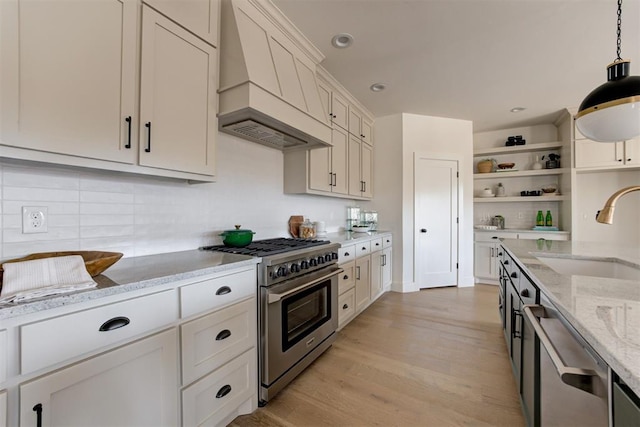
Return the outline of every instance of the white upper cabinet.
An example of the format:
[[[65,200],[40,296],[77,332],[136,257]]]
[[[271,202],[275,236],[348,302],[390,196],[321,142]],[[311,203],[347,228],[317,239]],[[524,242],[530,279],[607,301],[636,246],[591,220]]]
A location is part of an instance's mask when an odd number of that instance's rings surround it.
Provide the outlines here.
[[[133,129],[136,119],[136,55],[137,7],[135,2],[114,0],[96,1],[37,1],[16,0],[1,2],[2,14],[2,126],[1,144],[16,147],[126,163],[135,163],[137,142]]]
[[[349,118],[348,129],[351,134],[359,138],[362,138],[362,124],[361,126],[362,118],[362,114],[358,110],[353,107],[349,107]]]
[[[574,125],[575,143],[575,168],[612,169],[626,167],[635,168],[640,166],[640,137],[631,140],[609,143],[596,142],[585,138],[578,130]]]
[[[362,140],[366,143],[370,145],[373,145],[373,122],[369,120],[365,117],[364,118],[363,116],[361,125],[362,131]]]
[[[217,132],[216,105],[217,54],[216,49],[148,7],[143,7],[140,108],[140,164],[145,166],[208,175],[215,175],[215,140]]]
[[[196,35],[214,46],[218,48],[219,34],[219,30],[218,21],[220,13],[220,0],[144,0],[144,2],[150,5],[155,9],[184,27],[188,29]]]

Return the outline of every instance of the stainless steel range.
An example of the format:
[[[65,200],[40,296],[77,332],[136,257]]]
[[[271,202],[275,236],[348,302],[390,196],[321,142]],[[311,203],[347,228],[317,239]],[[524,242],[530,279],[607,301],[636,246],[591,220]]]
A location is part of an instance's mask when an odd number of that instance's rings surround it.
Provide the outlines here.
[[[258,266],[259,297],[258,312],[260,339],[259,354],[260,405],[264,405],[329,347],[335,340],[335,333],[338,323],[338,276],[343,270],[337,266],[339,244],[332,244],[328,241],[278,238],[256,241],[243,248],[233,248],[222,246],[208,246],[201,249],[236,253],[262,257],[262,261]]]

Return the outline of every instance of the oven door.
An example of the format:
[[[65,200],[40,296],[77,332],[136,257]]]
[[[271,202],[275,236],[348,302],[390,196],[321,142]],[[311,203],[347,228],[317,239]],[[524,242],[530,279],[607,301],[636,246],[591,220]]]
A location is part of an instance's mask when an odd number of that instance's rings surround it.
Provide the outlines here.
[[[338,275],[344,270],[335,266],[267,288],[261,288],[261,338],[262,342],[261,363],[261,380],[265,386],[270,385],[326,339],[334,333],[338,326],[337,309]]]

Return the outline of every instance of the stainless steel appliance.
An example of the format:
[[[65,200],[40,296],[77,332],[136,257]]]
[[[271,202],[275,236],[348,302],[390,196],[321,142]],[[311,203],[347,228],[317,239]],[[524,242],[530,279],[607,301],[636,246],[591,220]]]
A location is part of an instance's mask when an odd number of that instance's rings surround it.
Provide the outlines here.
[[[339,244],[332,244],[328,241],[278,238],[266,240],[258,240],[243,248],[230,248],[222,246],[208,246],[200,249],[237,253],[262,257],[262,261],[258,266],[259,302],[258,306],[259,332],[259,379],[261,384],[259,394],[260,404],[264,405],[329,347],[335,340],[338,321],[338,274],[343,271],[337,264]]]
[[[542,293],[539,304],[525,305],[523,310],[524,314],[525,329],[533,330],[540,343],[539,358],[540,388],[538,414],[536,425],[545,426],[610,426],[608,407],[609,395],[609,367],[564,318]]]

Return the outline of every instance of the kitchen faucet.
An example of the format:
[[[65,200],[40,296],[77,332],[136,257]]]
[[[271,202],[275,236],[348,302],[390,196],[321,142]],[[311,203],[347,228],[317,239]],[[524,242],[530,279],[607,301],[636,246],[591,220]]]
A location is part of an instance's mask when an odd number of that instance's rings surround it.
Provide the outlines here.
[[[611,224],[613,223],[613,219],[615,204],[618,199],[626,194],[631,192],[640,190],[640,186],[632,186],[630,187],[622,188],[610,196],[605,205],[603,209],[597,212],[596,221],[600,223]]]

